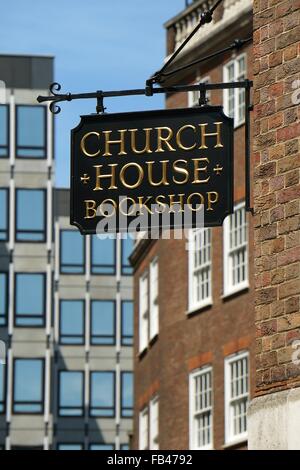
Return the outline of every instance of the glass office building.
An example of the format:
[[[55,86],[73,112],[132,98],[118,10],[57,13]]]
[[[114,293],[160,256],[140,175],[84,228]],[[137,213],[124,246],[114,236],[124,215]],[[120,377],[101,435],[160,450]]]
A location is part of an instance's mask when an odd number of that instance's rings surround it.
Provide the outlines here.
[[[0,55],[0,79],[6,83],[6,101],[0,103],[0,329],[1,351],[6,349],[0,360],[0,448],[8,450],[26,449],[95,450],[128,448],[132,423],[133,403],[132,350],[133,334],[132,273],[128,260],[132,245],[132,239],[99,239],[95,236],[82,237],[78,230],[69,224],[69,190],[54,188],[54,146],[53,117],[44,106],[36,104],[36,95],[47,92],[48,85],[53,81],[53,57],[16,56]]]

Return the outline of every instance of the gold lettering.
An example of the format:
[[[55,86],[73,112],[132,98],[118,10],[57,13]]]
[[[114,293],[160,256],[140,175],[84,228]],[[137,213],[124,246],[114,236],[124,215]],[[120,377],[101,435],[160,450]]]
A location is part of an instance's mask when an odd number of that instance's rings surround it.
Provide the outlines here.
[[[95,157],[99,155],[100,153],[100,149],[96,152],[94,154],[88,153],[85,146],[86,142],[86,140],[89,136],[94,135],[98,138],[99,141],[100,137],[100,134],[97,132],[89,132],[82,137],[80,145],[81,151],[85,156],[91,157]]]
[[[189,173],[187,169],[185,168],[181,168],[177,165],[180,163],[184,164],[185,166],[189,163],[186,160],[180,159],[173,162],[173,170],[177,173],[184,175],[185,175],[185,178],[183,180],[179,181],[173,175],[173,179],[174,183],[179,184],[186,184],[188,181],[189,177]]]
[[[114,216],[114,215],[116,212],[117,206],[116,202],[112,199],[106,199],[102,201],[98,209],[99,209],[100,215],[107,218]],[[113,211],[110,213],[108,212],[108,208],[112,207],[111,206],[113,207]]]
[[[154,214],[151,210],[147,205],[147,204],[152,198],[152,196],[148,196],[144,203],[143,201],[144,197],[145,196],[139,196],[138,199],[138,203],[140,207],[141,213],[141,215],[145,214],[142,212],[144,206],[148,212],[149,213],[153,215]]]
[[[199,167],[199,163],[204,161],[209,162],[208,158],[199,158],[195,159],[191,159],[194,161],[194,180],[192,183],[192,184],[196,184],[205,183],[209,181],[210,177],[209,175],[206,179],[199,179],[199,172],[207,172],[207,166]]]
[[[100,180],[103,179],[110,178],[110,185],[108,189],[118,189],[116,185],[116,170],[117,164],[109,164],[108,166],[112,168],[112,173],[106,174],[100,174],[100,169],[103,168],[103,165],[93,165],[96,170],[96,185],[93,191],[102,190],[104,190],[103,189],[100,184]]]
[[[168,160],[159,161],[162,165],[162,176],[160,181],[156,182],[153,181],[153,164],[158,162],[152,161],[150,161],[146,162],[146,163],[148,167],[148,179],[151,186],[169,185],[168,181],[167,180],[167,163],[170,161]]]
[[[157,134],[157,147],[156,152],[165,152],[165,151],[162,147],[162,146],[163,141],[166,145],[168,150],[172,151],[176,151],[171,145],[169,142],[172,138],[173,136],[173,132],[171,128],[167,127],[156,127],[158,128],[154,128],[158,131]],[[162,131],[165,130],[167,131],[167,136],[165,137],[162,136]]]
[[[208,206],[207,211],[211,211],[214,209],[211,206],[211,205],[216,203],[219,200],[219,196],[218,192],[212,191],[207,193],[208,202]],[[212,197],[214,194],[214,200]]]
[[[85,214],[86,214],[84,218],[87,219],[91,219],[96,217],[96,202],[93,200],[84,200],[85,206]],[[90,215],[91,214],[93,215]]]
[[[216,126],[217,130],[217,132],[210,133],[206,133],[206,128],[208,125],[208,123],[203,124],[199,124],[199,125],[201,129],[201,145],[198,149],[207,149],[206,142],[206,137],[211,137],[216,136],[216,140],[217,142],[214,148],[220,148],[224,146],[221,142],[221,128],[222,122],[213,122]]]
[[[165,203],[161,201],[161,199],[165,200],[165,196],[163,195],[159,195],[157,196],[156,196],[155,200],[156,204],[157,204],[162,207],[163,210],[158,210],[158,208],[155,208],[155,212],[158,213],[164,213],[166,209],[166,205]]]
[[[143,131],[145,131],[146,138],[145,139],[145,147],[141,150],[137,150],[136,145],[136,131],[137,133],[138,129],[129,129],[129,131],[131,135],[131,146],[132,150],[135,154],[152,153],[152,151],[150,147],[150,139],[151,131],[154,129],[150,128],[144,128]]]
[[[179,148],[188,151],[193,149],[196,147],[196,143],[189,147],[183,145],[181,139],[181,135],[184,130],[188,129],[192,129],[194,132],[195,134],[196,130],[196,127],[192,125],[189,124],[184,126],[179,129],[176,135],[176,141]]]
[[[136,213],[135,205],[136,206],[135,200],[130,197],[126,197],[122,199],[119,204],[119,210],[123,215],[128,216],[135,215]],[[124,212],[122,208],[123,202],[126,201],[131,201],[133,204],[130,206],[128,207],[127,205],[128,209],[133,208],[131,211],[131,212]]]
[[[169,213],[171,212],[175,212],[175,210],[172,210],[173,205],[178,204],[180,204],[180,210],[177,212],[184,212],[184,208],[183,210],[184,205],[184,201],[183,199],[185,195],[183,194],[178,194],[179,198],[179,201],[174,201],[175,194],[170,194],[169,196],[170,204],[170,208]]]
[[[204,204],[204,198],[202,194],[200,193],[193,193],[189,195],[187,199],[187,203],[189,207],[192,211],[197,211],[201,209]],[[191,200],[195,196],[199,197],[201,202],[199,202],[201,203],[196,205],[196,208],[193,208]]]
[[[139,187],[142,181],[144,176],[144,172],[142,167],[138,164],[133,162],[131,163],[129,163],[123,166],[120,172],[120,179],[122,183],[126,188],[133,189]],[[125,182],[124,175],[126,170],[131,167],[133,167],[138,169],[139,174],[137,182],[131,185]]]
[[[112,154],[110,151],[110,145],[119,144],[120,144],[120,150],[118,154],[119,155],[127,155],[126,151],[125,150],[125,135],[126,129],[121,129],[123,130],[118,130],[118,131],[120,135],[120,139],[118,140],[110,140],[109,138],[112,132],[111,130],[107,131],[103,131],[103,133],[105,137],[105,152],[102,156],[111,156]]]

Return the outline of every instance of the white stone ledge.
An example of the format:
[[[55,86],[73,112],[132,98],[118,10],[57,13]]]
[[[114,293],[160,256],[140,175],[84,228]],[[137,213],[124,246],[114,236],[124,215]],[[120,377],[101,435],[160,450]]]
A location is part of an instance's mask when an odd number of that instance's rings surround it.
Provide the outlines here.
[[[248,446],[249,450],[300,450],[300,387],[273,393],[256,398],[251,401],[248,411]]]

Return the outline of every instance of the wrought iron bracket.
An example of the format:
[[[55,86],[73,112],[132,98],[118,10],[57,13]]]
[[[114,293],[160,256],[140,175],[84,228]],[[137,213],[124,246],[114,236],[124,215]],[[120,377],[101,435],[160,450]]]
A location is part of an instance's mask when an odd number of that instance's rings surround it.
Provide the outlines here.
[[[246,191],[245,200],[246,211],[253,214],[253,210],[251,206],[251,186],[250,182],[251,170],[250,157],[251,159],[250,138],[250,113],[253,108],[250,102],[251,89],[253,82],[247,79],[243,81],[223,83],[200,83],[196,85],[181,85],[165,87],[154,87],[155,80],[154,77],[146,81],[146,88],[115,91],[99,91],[86,93],[74,94],[69,93],[63,94],[58,93],[61,89],[61,85],[57,83],[51,84],[49,88],[50,96],[37,96],[38,103],[49,102],[49,109],[53,114],[57,114],[62,110],[56,103],[81,99],[89,99],[93,98],[97,100],[96,109],[97,114],[104,113],[106,109],[104,106],[104,98],[139,95],[150,96],[156,94],[177,93],[181,92],[200,91],[199,106],[208,106],[206,94],[207,90],[244,88],[245,92],[245,187]]]

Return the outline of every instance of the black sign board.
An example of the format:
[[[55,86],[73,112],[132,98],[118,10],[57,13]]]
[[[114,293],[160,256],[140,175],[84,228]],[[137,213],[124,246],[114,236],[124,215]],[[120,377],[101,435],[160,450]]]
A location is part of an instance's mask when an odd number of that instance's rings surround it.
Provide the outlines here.
[[[71,132],[71,224],[76,225],[82,234],[93,234],[107,231],[112,232],[134,231],[137,227],[143,230],[154,228],[186,228],[199,226],[199,214],[203,214],[205,227],[221,225],[225,217],[233,211],[233,120],[224,115],[222,107],[200,107],[198,108],[162,110],[155,111],[81,116],[81,123]]]

